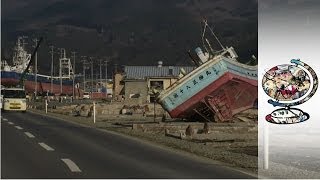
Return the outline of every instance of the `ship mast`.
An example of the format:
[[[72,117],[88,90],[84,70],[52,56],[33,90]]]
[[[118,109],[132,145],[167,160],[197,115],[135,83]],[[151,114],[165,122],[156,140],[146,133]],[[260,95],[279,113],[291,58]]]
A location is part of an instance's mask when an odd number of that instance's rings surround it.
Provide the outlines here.
[[[14,52],[12,61],[14,66],[10,69],[12,70],[19,73],[22,73],[27,66],[28,62],[29,63],[31,56],[31,55],[26,52],[24,48],[24,45],[27,44],[24,39],[28,37],[25,36],[19,36],[17,40],[16,45],[14,48]]]
[[[60,83],[60,93],[62,94],[63,91],[62,86],[63,88],[62,83],[63,85],[62,81],[63,77],[65,79],[69,79],[71,78],[71,74],[75,73],[74,72],[72,68],[72,64],[71,63],[70,58],[66,58],[66,52],[65,48],[61,48],[60,57],[61,57],[59,61],[60,63],[59,71]]]
[[[211,27],[208,24],[206,19],[203,20],[204,24],[204,29],[202,35],[202,42],[204,47],[209,54],[209,58],[210,60],[210,51],[211,53],[214,58],[217,55],[221,55],[226,57],[237,61],[237,58],[238,56],[233,47],[226,47],[221,43],[219,39],[213,31]],[[216,40],[222,49],[217,51],[214,51],[208,39],[204,37],[205,35],[206,29],[207,27]],[[204,44],[207,44],[210,50],[209,52],[207,48],[208,47]]]
[[[25,74],[27,73],[30,67],[33,62],[33,59],[39,47],[41,42],[42,42],[43,38],[41,37],[39,41],[38,41],[34,51],[33,52],[31,56],[28,55],[30,54],[26,54],[26,51],[24,51],[25,53],[23,54],[27,56],[24,57],[30,57],[30,59],[30,60],[27,59],[28,62],[29,60],[27,67],[23,70],[23,72],[20,77],[19,84],[21,86],[23,86]]]
[[[207,28],[208,28],[213,36],[214,36],[218,43],[221,47],[223,50],[227,50],[226,49],[222,44],[216,35],[213,31],[212,29],[208,24],[206,19],[203,20],[203,21],[205,25],[204,28],[202,36],[203,45],[205,44],[204,41],[204,37],[206,29]],[[206,42],[209,44],[210,48],[211,46],[208,40],[206,38]]]

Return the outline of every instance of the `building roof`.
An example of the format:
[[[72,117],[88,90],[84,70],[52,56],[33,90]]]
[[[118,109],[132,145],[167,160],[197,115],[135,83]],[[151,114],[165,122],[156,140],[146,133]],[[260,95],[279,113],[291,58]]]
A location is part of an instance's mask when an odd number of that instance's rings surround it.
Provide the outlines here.
[[[179,75],[181,67],[182,68],[188,73],[190,72],[197,67],[193,66],[160,66],[162,67],[154,66],[125,66],[124,69],[126,79],[144,79],[148,77],[176,77]],[[172,71],[172,74],[169,72]]]

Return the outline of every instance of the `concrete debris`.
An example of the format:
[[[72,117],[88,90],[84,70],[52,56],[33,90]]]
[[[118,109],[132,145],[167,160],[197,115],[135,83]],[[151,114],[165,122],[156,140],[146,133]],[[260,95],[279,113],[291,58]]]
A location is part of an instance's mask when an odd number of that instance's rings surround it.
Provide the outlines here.
[[[245,122],[249,122],[253,120],[251,119],[246,117],[238,116],[240,117],[237,117],[240,121]]]

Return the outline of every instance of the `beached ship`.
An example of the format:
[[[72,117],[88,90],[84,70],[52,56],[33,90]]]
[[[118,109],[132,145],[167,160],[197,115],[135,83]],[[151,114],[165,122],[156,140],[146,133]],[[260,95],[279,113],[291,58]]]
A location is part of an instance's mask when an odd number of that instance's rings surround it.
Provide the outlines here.
[[[257,66],[250,66],[237,61],[238,56],[232,47],[224,47],[213,32],[205,21],[205,25],[202,38],[204,46],[207,52],[203,52],[200,47],[195,50],[199,58],[192,58],[198,67],[188,74],[183,73],[182,69],[181,77],[178,81],[168,88],[158,93],[157,100],[168,113],[174,118],[184,118],[194,120],[199,118],[208,121],[221,121],[223,122],[230,121],[234,115],[240,112],[257,106],[257,98],[258,94],[257,83]],[[218,51],[213,50],[209,42],[205,37],[206,28],[209,28],[212,34],[220,45],[222,49]]]
[[[61,94],[72,95],[74,90],[75,96],[79,96],[82,92],[79,88],[80,77],[73,76],[73,69],[69,58],[66,57],[64,52],[64,56],[60,60],[60,75],[55,77],[50,75],[46,75],[35,73],[35,67],[30,67],[28,72],[24,75],[24,85],[25,89],[28,93],[47,94],[45,93],[57,94]],[[24,46],[24,37],[18,37],[13,53],[13,57],[12,61],[13,65],[9,65],[6,60],[2,59],[1,62],[1,85],[8,87],[12,87],[18,85],[21,77],[30,62],[31,58],[31,54],[27,53]]]

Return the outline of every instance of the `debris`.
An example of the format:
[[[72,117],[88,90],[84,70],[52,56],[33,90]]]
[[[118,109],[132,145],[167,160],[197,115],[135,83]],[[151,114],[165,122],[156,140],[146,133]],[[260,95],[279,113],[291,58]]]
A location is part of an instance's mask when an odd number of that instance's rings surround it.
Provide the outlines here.
[[[207,122],[204,123],[203,132],[204,134],[208,134],[209,132],[209,126]]]
[[[165,135],[169,134],[170,133],[169,129],[165,129]]]
[[[165,122],[166,121],[166,117],[164,113],[162,117],[162,122]]]
[[[142,124],[132,124],[132,130],[142,130],[144,133],[145,129],[143,124]]]
[[[185,133],[181,132],[180,133],[180,139],[185,139],[186,135]]]
[[[195,131],[194,130],[192,126],[190,124],[186,129],[185,133],[187,137],[188,136],[193,136]]]

